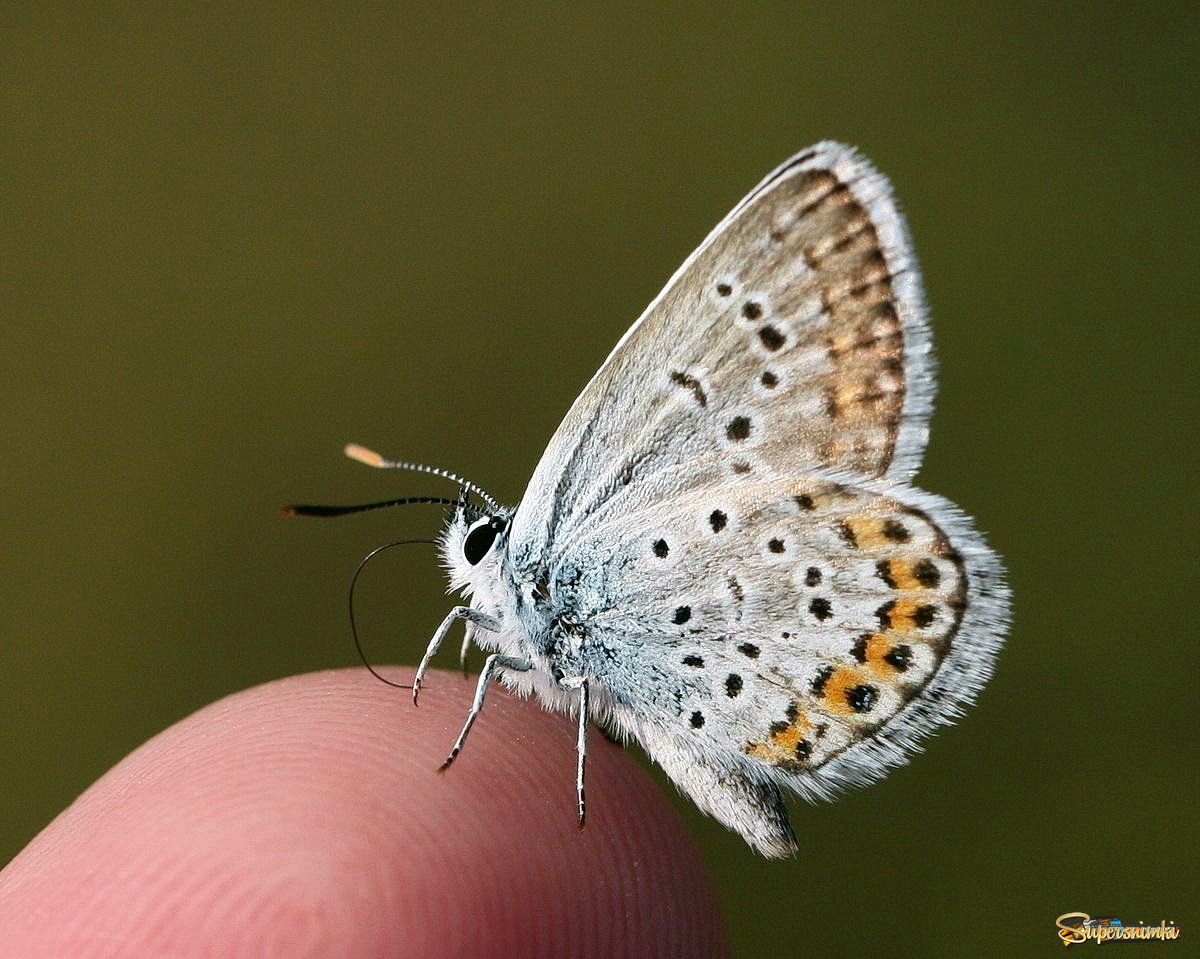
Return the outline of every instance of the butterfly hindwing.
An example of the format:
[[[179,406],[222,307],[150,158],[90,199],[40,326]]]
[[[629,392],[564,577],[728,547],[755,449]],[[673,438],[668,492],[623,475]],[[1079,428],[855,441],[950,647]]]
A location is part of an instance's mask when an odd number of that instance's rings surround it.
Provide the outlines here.
[[[747,775],[744,770],[732,775],[723,765],[698,761],[691,751],[679,748],[668,739],[650,736],[645,743],[651,758],[658,763],[677,786],[693,799],[699,809],[737,832],[767,856],[780,857],[794,853],[798,848],[779,786],[767,775]]]
[[[1006,617],[998,561],[959,512],[939,498],[895,485],[846,477],[805,477],[782,484],[712,487],[694,498],[663,504],[656,526],[632,522],[598,529],[591,542],[607,544],[603,574],[555,584],[592,646],[597,677],[616,702],[613,714],[684,787],[698,778],[730,788],[724,800],[710,796],[700,804],[767,852],[785,840],[786,825],[767,830],[778,817],[765,798],[752,829],[745,824],[746,796],[765,796],[756,784],[775,783],[815,800],[880,777],[936,726],[952,720],[987,679]],[[594,563],[570,556],[563,571]]]

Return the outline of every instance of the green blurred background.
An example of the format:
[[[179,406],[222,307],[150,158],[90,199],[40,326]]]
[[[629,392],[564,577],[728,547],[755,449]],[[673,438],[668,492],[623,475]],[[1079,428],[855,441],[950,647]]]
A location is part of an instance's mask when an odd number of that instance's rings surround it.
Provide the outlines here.
[[[941,395],[921,485],[953,498],[977,518],[1010,565],[1017,621],[994,680],[968,719],[883,784],[823,807],[794,807],[804,852],[793,863],[767,863],[680,800],[718,880],[737,954],[1049,955],[1057,916],[1070,910],[1195,926],[1197,769],[1194,646],[1196,425],[1197,11],[1185,4],[845,4],[401,8],[374,4],[337,14],[318,4],[97,5],[7,4],[0,18],[3,321],[0,342],[5,633],[0,650],[0,861],[5,861],[109,765],[157,731],[216,697],[277,676],[352,663],[344,596],[352,566],[372,545],[433,529],[438,515],[417,510],[325,523],[281,522],[275,508],[291,500],[346,502],[441,490],[434,480],[374,473],[340,458],[346,439],[462,471],[514,503],[562,413],[627,326],[715,221],[776,162],[829,136],[856,143],[894,180],[922,255],[941,364]],[[430,552],[382,559],[364,578],[359,609],[375,660],[414,662],[448,602]]]

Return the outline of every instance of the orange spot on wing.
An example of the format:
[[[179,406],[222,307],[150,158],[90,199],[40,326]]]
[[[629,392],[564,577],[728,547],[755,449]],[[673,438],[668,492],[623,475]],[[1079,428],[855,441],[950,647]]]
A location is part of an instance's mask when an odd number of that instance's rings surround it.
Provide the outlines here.
[[[806,739],[812,725],[805,714],[797,710],[794,719],[783,728],[772,733],[767,741],[750,743],[745,749],[746,755],[777,765],[794,763],[798,761],[797,748]]]
[[[889,571],[892,581],[896,584],[895,588],[903,591],[921,589],[925,588],[915,576],[913,565],[903,560],[890,560],[889,565]]]
[[[847,701],[847,693],[864,682],[864,677],[856,670],[843,668],[835,670],[824,683],[823,694],[825,702],[830,711],[838,714],[847,715],[854,714],[854,710],[850,707]]]
[[[879,634],[874,634],[867,641],[865,649],[865,662],[874,672],[884,675],[894,675],[897,670],[883,658],[892,650],[892,644],[888,638]]]
[[[796,746],[805,736],[809,727],[807,720],[790,724],[787,729],[771,737],[771,741],[774,746],[785,751],[790,755],[794,755]]]
[[[906,633],[916,628],[914,617],[917,610],[922,604],[914,599],[901,599],[896,601],[891,612],[890,627],[893,632]]]
[[[881,532],[882,524],[879,519],[872,517],[852,517],[845,520],[845,524],[852,536],[854,544],[859,548],[871,548],[880,546],[886,542]]]

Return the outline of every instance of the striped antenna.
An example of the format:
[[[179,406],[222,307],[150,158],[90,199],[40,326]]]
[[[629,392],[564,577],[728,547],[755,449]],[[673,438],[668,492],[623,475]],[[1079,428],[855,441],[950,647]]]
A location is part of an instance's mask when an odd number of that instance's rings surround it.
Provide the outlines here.
[[[347,444],[343,450],[346,456],[365,465],[380,469],[392,469],[412,471],[433,475],[449,480],[474,493],[495,511],[501,511],[501,506],[497,500],[477,485],[450,471],[426,465],[385,459],[379,453],[357,444]]]

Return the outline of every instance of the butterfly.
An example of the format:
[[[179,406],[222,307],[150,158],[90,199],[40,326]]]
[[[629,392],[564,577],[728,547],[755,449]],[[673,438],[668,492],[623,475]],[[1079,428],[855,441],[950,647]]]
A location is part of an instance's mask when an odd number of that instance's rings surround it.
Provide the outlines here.
[[[578,718],[578,811],[582,823],[588,722],[637,743],[698,806],[771,858],[796,852],[783,793],[818,801],[881,778],[908,757],[928,734],[959,716],[989,678],[1010,614],[1001,561],[957,507],[910,484],[925,448],[936,379],[921,282],[908,231],[885,178],[847,145],[822,141],[778,166],[716,226],[622,339],[567,412],[516,507],[503,506],[480,487],[444,470],[385,459],[358,446],[347,452],[371,465],[433,472],[462,484],[439,544],[451,586],[466,598],[437,629],[415,674],[413,696],[455,622],[466,621],[466,642],[488,651],[470,713],[445,765],[458,755],[495,679]]]

